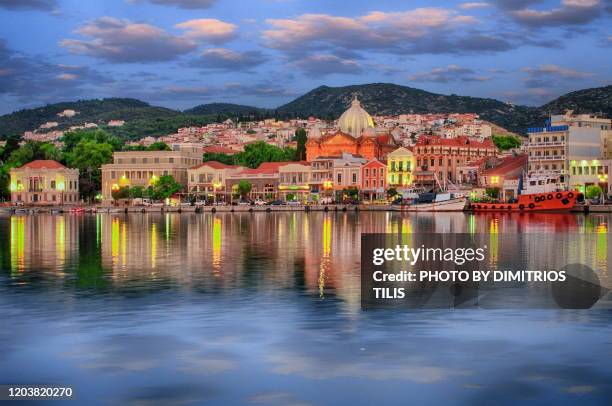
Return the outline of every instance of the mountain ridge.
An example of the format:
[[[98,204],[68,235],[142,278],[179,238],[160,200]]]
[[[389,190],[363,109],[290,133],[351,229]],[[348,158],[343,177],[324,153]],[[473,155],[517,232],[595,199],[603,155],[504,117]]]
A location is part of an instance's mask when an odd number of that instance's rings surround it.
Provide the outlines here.
[[[256,119],[267,117],[287,118],[316,116],[325,119],[335,119],[348,107],[354,95],[358,95],[364,108],[372,115],[410,113],[478,113],[482,119],[513,132],[525,134],[526,128],[542,124],[548,115],[562,113],[567,109],[580,113],[601,113],[612,118],[612,85],[574,91],[561,96],[539,107],[516,105],[489,98],[439,94],[415,88],[388,83],[370,83],[366,84],[335,87],[322,85],[289,102],[274,109],[268,109],[232,103],[207,103],[182,111],[152,105],[139,99],[123,98],[91,99],[57,103],[31,109],[23,109],[0,117],[0,139],[34,130],[45,122],[56,121],[60,124],[56,129],[64,129],[87,122],[94,122],[102,125],[112,119],[127,121],[125,126],[111,129],[116,134],[129,139],[175,131],[182,126],[201,125],[226,117],[244,116]],[[69,118],[56,116],[65,109],[77,110],[79,114]]]

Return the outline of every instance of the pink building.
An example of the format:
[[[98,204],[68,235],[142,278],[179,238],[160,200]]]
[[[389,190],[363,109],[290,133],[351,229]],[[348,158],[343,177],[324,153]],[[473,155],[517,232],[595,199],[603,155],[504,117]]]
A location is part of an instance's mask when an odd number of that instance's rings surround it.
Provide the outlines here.
[[[376,200],[384,200],[386,196],[387,181],[386,180],[386,163],[382,162],[375,158],[374,158],[363,165],[361,169],[361,186],[360,184],[362,199],[371,201]]]

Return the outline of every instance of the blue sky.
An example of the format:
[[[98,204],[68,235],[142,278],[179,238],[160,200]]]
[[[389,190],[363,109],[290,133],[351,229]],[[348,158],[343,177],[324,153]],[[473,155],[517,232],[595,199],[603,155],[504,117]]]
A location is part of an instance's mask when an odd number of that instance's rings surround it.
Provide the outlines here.
[[[447,1],[219,0],[117,0],[95,1],[61,0],[0,0],[0,113],[60,101],[104,97],[135,97],[154,104],[182,109],[209,102],[231,102],[267,107],[276,107],[320,85],[338,86],[374,82],[390,82],[441,93],[489,97],[513,103],[539,105],[571,90],[607,85],[612,81],[612,0],[529,0]]]

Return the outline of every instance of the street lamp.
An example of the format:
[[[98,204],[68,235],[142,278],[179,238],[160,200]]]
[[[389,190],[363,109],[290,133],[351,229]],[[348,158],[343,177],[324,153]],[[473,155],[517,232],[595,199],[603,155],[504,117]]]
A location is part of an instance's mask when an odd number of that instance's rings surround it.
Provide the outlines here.
[[[61,182],[58,182],[57,187],[60,192],[60,206],[63,206],[63,193],[65,188],[65,184],[63,181],[59,181]]]
[[[213,183],[213,204],[216,204],[216,195],[217,189],[221,187],[223,185],[219,182],[215,183]]]

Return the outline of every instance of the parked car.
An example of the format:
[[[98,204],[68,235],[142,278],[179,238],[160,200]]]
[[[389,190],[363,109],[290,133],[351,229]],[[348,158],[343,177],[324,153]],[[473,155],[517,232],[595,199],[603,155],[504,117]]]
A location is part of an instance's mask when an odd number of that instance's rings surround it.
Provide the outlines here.
[[[265,201],[260,199],[256,199],[254,202],[254,204],[259,206],[260,205],[265,205],[266,203]]]
[[[282,205],[285,203],[281,200],[275,200],[268,202],[267,205],[271,205],[275,206]]]
[[[297,206],[301,205],[301,202],[297,201],[288,201],[287,204],[291,206]]]

